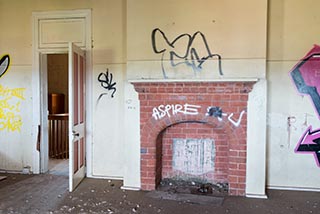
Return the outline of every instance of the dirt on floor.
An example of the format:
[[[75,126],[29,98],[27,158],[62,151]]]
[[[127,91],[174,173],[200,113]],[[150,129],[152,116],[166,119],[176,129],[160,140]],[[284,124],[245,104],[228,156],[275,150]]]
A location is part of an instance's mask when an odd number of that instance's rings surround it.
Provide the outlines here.
[[[68,177],[48,174],[38,175],[0,174],[0,176],[7,176],[7,178],[0,181],[0,214],[21,213],[50,214],[59,213],[74,213],[78,214],[85,213],[121,214],[138,213],[151,214],[155,213],[166,214],[187,214],[210,213],[259,214],[272,213],[276,214],[301,213],[320,213],[320,193],[316,192],[280,191],[268,191],[268,199],[253,199],[242,197],[233,197],[222,195],[214,195],[208,196],[166,191],[150,192],[121,190],[122,182],[120,181],[86,178],[73,193],[68,193]]]

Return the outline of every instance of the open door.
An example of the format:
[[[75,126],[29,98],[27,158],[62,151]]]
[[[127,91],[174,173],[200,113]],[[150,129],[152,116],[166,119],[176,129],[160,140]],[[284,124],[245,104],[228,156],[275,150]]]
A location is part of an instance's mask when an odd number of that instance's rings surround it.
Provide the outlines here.
[[[72,192],[75,188],[82,180],[86,176],[85,161],[85,118],[85,56],[85,52],[78,47],[72,43],[69,43],[69,110],[69,191]]]

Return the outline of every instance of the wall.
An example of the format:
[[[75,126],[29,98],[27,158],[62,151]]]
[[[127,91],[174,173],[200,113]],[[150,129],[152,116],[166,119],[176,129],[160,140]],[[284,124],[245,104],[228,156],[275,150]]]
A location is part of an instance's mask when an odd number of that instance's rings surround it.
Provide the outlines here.
[[[314,129],[318,129],[320,125],[309,97],[298,94],[288,75],[293,66],[312,48],[313,44],[319,44],[318,28],[319,18],[317,9],[320,3],[310,0],[303,1],[293,0],[245,0],[239,1],[227,0],[223,1],[213,0],[158,1],[142,0],[129,1],[99,0],[88,1],[84,0],[56,0],[10,1],[0,0],[0,24],[3,30],[0,36],[0,55],[9,53],[12,63],[7,73],[0,78],[0,85],[11,90],[20,88],[23,92],[23,99],[11,97],[13,103],[21,108],[15,112],[21,119],[20,131],[0,130],[0,169],[20,171],[24,166],[35,166],[34,159],[35,144],[32,140],[32,111],[32,35],[31,16],[33,11],[84,9],[92,8],[93,69],[92,73],[93,83],[92,105],[93,111],[93,130],[92,170],[88,175],[99,176],[124,177],[124,187],[140,188],[139,173],[140,166],[139,159],[139,104],[137,96],[131,84],[122,80],[147,79],[205,79],[258,78],[258,82],[249,96],[248,117],[248,158],[247,193],[264,194],[264,161],[259,158],[264,156],[265,114],[266,96],[268,92],[268,185],[272,187],[293,187],[320,188],[316,182],[319,172],[312,155],[293,153],[296,145],[307,126],[312,125]],[[104,89],[97,77],[102,73],[106,74],[107,68],[109,77],[112,72],[116,90],[112,99],[113,90]],[[198,54],[205,58],[203,63],[190,59],[194,54],[190,49],[194,47]],[[206,44],[199,33],[188,50],[188,36],[193,36],[199,30],[205,37]],[[189,34],[179,38],[175,48],[169,46],[175,39],[184,34]],[[220,74],[218,57],[214,54],[220,54],[223,75]],[[175,53],[181,57],[170,58],[170,53]],[[158,28],[162,31],[155,31],[154,41],[151,36],[153,31]],[[295,117],[288,127],[288,117]],[[267,7],[269,20],[268,31],[266,25],[267,21]],[[265,79],[267,66],[268,90]],[[268,64],[264,63],[268,52]]]
[[[254,78],[260,79],[249,97],[248,119],[248,160],[246,193],[251,195],[264,196],[265,192],[265,175],[266,91],[265,70],[266,48],[267,0],[258,1],[248,0],[240,1],[196,0],[180,1],[159,1],[137,0],[139,1],[127,1],[127,79],[145,81],[160,80],[164,81],[176,79],[199,80],[213,80],[237,78],[243,79]],[[136,104],[127,106],[130,111],[130,115],[135,118],[139,117],[139,112],[132,110],[138,108]],[[139,137],[135,133],[128,132],[138,148]],[[134,100],[134,98],[127,96],[125,101]],[[135,92],[127,90],[126,94]],[[219,61],[222,65],[219,70]],[[134,170],[139,170],[138,165]]]
[[[89,176],[110,176],[123,177],[123,158],[122,154],[123,140],[122,130],[123,124],[123,89],[123,76],[125,61],[125,46],[124,21],[125,1],[101,0],[90,1],[82,0],[79,1],[73,0],[67,2],[62,0],[54,1],[47,0],[43,1],[37,0],[10,1],[0,0],[0,24],[3,30],[0,36],[0,55],[7,53],[11,56],[11,65],[7,73],[0,78],[0,84],[9,89],[24,88],[24,99],[20,101],[13,98],[15,102],[20,102],[20,111],[16,112],[21,116],[22,125],[20,131],[14,131],[0,130],[0,169],[21,171],[23,167],[30,166],[31,171],[37,171],[38,161],[35,141],[37,133],[31,132],[37,128],[31,128],[36,124],[32,124],[32,61],[32,12],[41,11],[85,9],[92,9],[92,53],[93,65],[92,76],[93,94],[90,95],[93,101],[92,105],[95,113],[91,119],[93,122],[93,141],[92,156]],[[118,91],[114,94],[114,98],[110,98],[110,91],[102,87],[98,79],[99,74],[105,72],[107,68],[114,75],[113,82],[118,83],[114,86]],[[97,105],[97,99],[103,92],[108,94],[103,96]]]
[[[266,5],[267,1],[263,0],[255,1],[250,0],[234,1],[230,0],[222,1],[214,0],[210,1],[206,0],[194,1],[196,0],[178,1],[157,1],[140,0],[136,1],[128,1],[127,33],[128,37],[127,49],[128,79],[163,79],[164,77],[161,66],[165,68],[168,78],[198,79],[217,78],[244,77],[248,78],[253,77],[264,77],[265,73],[266,39],[266,14],[267,10]],[[191,48],[195,49],[199,57],[208,57],[208,60],[204,60],[201,71],[194,69],[185,62],[186,57],[189,63],[194,63],[190,59],[195,56],[192,52]],[[198,30],[204,35],[207,46],[199,34],[194,39],[190,45],[188,36],[193,36]],[[219,54],[221,58],[223,76],[220,75],[217,56],[209,57],[207,56],[213,54]],[[162,31],[156,31],[154,38],[154,47],[152,44],[152,31],[158,28]],[[174,64],[183,62],[178,66],[171,66],[173,62]],[[169,55],[173,52],[174,56],[172,61]],[[165,50],[162,57],[162,50]],[[176,56],[186,56],[180,58]],[[197,66],[199,62],[194,62]]]
[[[48,76],[48,94],[55,93],[64,94],[64,106],[63,108],[65,113],[68,112],[68,55],[66,54],[49,54],[47,60],[48,68],[47,66]]]
[[[300,139],[304,134],[308,127],[312,124],[312,130],[318,129],[320,125],[315,109],[309,96],[299,94],[289,74],[292,69],[307,53],[312,48],[314,44],[320,44],[319,36],[320,32],[318,27],[320,18],[317,8],[320,6],[320,2],[316,1],[308,0],[302,2],[298,0],[269,0],[269,7],[268,44],[268,104],[268,163],[268,180],[267,185],[272,188],[320,188],[320,184],[316,181],[320,177],[320,172],[315,159],[311,153],[304,154],[300,153],[295,153],[295,149]]]

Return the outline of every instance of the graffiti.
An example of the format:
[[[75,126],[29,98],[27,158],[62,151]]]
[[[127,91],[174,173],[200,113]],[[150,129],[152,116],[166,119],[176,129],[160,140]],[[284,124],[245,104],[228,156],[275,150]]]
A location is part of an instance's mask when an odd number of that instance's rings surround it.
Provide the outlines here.
[[[116,91],[115,84],[116,86],[116,82],[112,82],[113,80],[113,76],[111,72],[109,76],[109,69],[107,69],[106,73],[100,73],[98,77],[98,80],[103,88],[108,90],[108,91],[112,90],[113,91],[111,95],[112,99],[113,98]],[[103,93],[99,95],[98,102],[103,96],[109,94],[107,93]]]
[[[315,159],[318,166],[320,167],[320,129],[312,131],[312,126],[309,126],[299,141],[299,142],[296,148],[295,147],[295,152],[306,153],[313,153]]]
[[[157,28],[152,31],[151,39],[153,51],[157,54],[161,54],[161,63],[162,71],[164,78],[168,78],[165,71],[164,64],[165,54],[168,52],[171,64],[174,67],[183,63],[192,68],[194,72],[200,71],[204,62],[205,62],[210,58],[216,57],[218,61],[218,67],[219,73],[222,77],[223,74],[221,66],[221,56],[218,54],[213,54],[210,49],[207,41],[204,34],[198,31],[192,35],[188,34],[182,34],[177,37],[172,41],[171,41],[166,37],[165,33],[158,28]],[[187,40],[187,44],[185,50],[181,53],[175,50],[179,43]],[[161,36],[166,44],[166,47],[160,47],[155,43],[157,43],[156,39],[157,35]],[[205,47],[197,50],[195,43],[196,43],[198,47],[199,43]],[[178,60],[183,60],[182,62]],[[201,51],[201,55],[199,54]]]
[[[166,116],[171,117],[171,116],[179,114],[179,113],[187,115],[195,115],[199,114],[198,109],[202,107],[201,106],[188,104],[180,105],[182,104],[173,104],[171,105],[160,105],[157,107],[155,107],[154,106],[152,115],[155,120],[161,119],[162,118]]]
[[[198,105],[184,104],[185,105],[177,104],[169,104],[167,105],[159,105],[158,107],[154,107],[152,111],[152,117],[156,120],[161,119],[165,117],[170,117],[178,114],[193,115],[198,115],[199,113],[198,109],[202,107]],[[211,106],[206,109],[208,110],[207,111],[206,116],[211,116],[216,118],[220,121],[222,121],[223,117],[227,117],[228,121],[232,123],[235,127],[239,127],[243,116],[246,111],[244,110],[241,112],[238,120],[234,120],[233,117],[233,113],[229,114],[223,113],[222,109],[219,107],[215,106]]]
[[[0,60],[0,78],[5,74],[9,67],[10,63],[10,59],[9,55],[4,55]]]
[[[316,45],[290,72],[290,74],[295,85],[300,94],[305,95],[309,95],[312,101],[319,118],[320,118],[320,94],[319,96],[320,90],[320,46]]]
[[[22,124],[22,119],[20,115],[19,116],[20,110],[21,100],[25,100],[24,95],[25,88],[18,88],[10,89],[6,88],[1,85],[0,86],[0,131],[6,130],[9,131],[16,131],[20,132]]]
[[[294,84],[301,95],[307,95],[310,97],[318,117],[320,120],[320,46],[315,45],[306,55],[303,59],[300,60],[290,72],[290,75]],[[318,166],[320,167],[320,129],[313,131],[310,125],[300,139],[295,149],[295,153],[313,153],[315,159]],[[290,124],[291,125],[288,117],[288,128]]]
[[[245,110],[243,110],[240,114],[240,116],[238,120],[239,121],[234,121],[232,118],[234,114],[232,112],[228,117],[228,119],[234,126],[239,127],[244,113],[245,113]]]
[[[245,110],[241,111],[239,118],[237,121],[232,118],[234,114],[234,113],[229,114],[223,113],[222,109],[220,107],[214,106],[210,106],[207,108],[207,112],[206,115],[209,116],[217,118],[220,122],[224,119],[221,117],[227,117],[228,121],[232,123],[235,127],[239,127],[243,116],[246,111]]]
[[[213,106],[211,106],[207,108],[207,112],[206,114],[207,116],[211,116],[215,117],[220,121],[222,121],[222,116],[227,116],[227,114],[222,112],[222,109],[219,107]]]

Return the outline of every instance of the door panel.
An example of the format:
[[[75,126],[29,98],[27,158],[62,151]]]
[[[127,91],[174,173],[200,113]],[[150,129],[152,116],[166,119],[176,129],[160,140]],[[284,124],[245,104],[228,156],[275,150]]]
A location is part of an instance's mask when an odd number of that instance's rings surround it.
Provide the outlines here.
[[[69,162],[70,162],[69,167],[70,167],[69,174],[69,192],[73,191],[86,175],[85,166],[85,102],[84,103],[85,97],[85,52],[78,47],[71,43],[69,45],[69,112],[69,151],[70,155]]]

